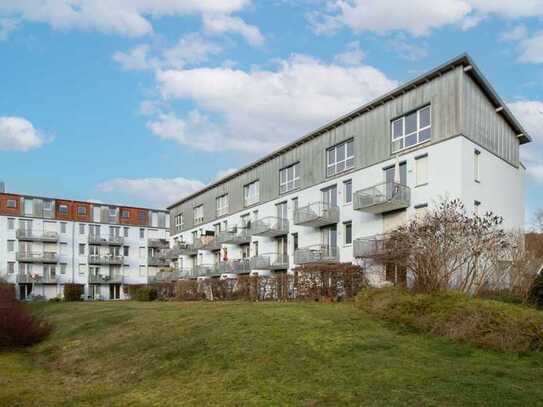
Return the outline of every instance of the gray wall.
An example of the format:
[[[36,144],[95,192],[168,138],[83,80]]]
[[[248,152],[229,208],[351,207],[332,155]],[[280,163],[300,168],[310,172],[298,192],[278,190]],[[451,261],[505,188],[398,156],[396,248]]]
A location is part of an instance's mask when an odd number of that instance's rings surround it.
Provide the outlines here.
[[[395,118],[431,102],[432,108],[432,139],[430,143],[436,143],[466,132],[472,139],[513,164],[518,166],[518,141],[511,139],[512,130],[496,112],[492,105],[476,85],[464,72],[462,67],[458,67],[422,85],[359,116],[270,160],[171,209],[170,214],[172,218],[182,212],[184,216],[184,230],[193,228],[193,208],[204,203],[204,215],[206,223],[216,219],[215,198],[226,193],[229,193],[229,213],[232,214],[243,210],[243,186],[255,180],[260,180],[260,203],[279,198],[279,170],[295,162],[300,162],[301,178],[301,189],[325,182],[325,155],[326,149],[340,142],[354,138],[355,169],[361,169],[391,158],[390,123]],[[176,234],[174,222],[171,223],[171,233]],[[466,119],[463,124],[464,111]]]

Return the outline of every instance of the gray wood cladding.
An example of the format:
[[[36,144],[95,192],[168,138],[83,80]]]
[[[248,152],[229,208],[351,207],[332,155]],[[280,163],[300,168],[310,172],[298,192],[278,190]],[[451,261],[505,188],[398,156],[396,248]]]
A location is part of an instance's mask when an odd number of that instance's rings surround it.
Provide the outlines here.
[[[303,189],[326,181],[325,166],[326,149],[340,142],[353,138],[354,142],[355,159],[354,170],[367,167],[391,158],[391,146],[390,131],[391,121],[396,118],[428,104],[432,105],[432,139],[425,146],[463,134],[513,165],[518,166],[519,162],[518,156],[519,144],[512,130],[506,122],[496,111],[492,104],[477,85],[464,71],[461,65],[449,71],[382,104],[318,136],[308,140],[225,182],[172,208],[170,213],[172,217],[182,212],[184,216],[184,231],[193,228],[193,208],[203,203],[205,224],[216,218],[216,198],[224,194],[229,194],[229,214],[236,213],[244,210],[243,197],[243,186],[255,180],[260,180],[260,203],[279,198],[279,170],[295,162],[300,162],[300,187]],[[172,221],[171,234],[177,233]]]

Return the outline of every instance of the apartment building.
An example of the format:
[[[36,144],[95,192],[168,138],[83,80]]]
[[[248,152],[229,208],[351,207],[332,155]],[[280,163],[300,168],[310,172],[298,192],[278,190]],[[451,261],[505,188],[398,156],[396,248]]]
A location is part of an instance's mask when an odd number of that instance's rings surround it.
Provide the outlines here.
[[[23,300],[33,294],[53,298],[62,294],[64,283],[75,283],[84,285],[85,299],[124,299],[130,284],[145,284],[157,274],[160,268],[168,265],[160,255],[169,247],[169,214],[165,211],[106,204],[5,193],[0,193],[0,278],[16,284],[18,297]]]
[[[166,256],[177,266],[179,277],[205,278],[254,273],[261,274],[290,271],[297,265],[313,262],[359,262],[375,239],[411,217],[436,205],[445,198],[460,198],[470,212],[492,211],[504,217],[506,229],[522,228],[524,219],[523,167],[519,158],[519,148],[532,140],[468,55],[463,54],[348,114],[333,121],[259,160],[183,199],[169,207],[171,219],[170,233],[175,244]],[[394,278],[382,270],[374,277],[377,281]]]

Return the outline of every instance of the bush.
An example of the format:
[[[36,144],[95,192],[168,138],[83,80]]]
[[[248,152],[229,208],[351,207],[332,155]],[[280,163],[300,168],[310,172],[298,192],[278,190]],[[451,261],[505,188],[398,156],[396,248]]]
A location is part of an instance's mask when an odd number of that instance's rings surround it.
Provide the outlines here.
[[[76,301],[81,301],[83,293],[83,285],[77,284],[64,284],[64,300],[69,302]]]
[[[539,274],[535,279],[531,290],[530,295],[531,302],[535,305],[540,308],[543,308],[543,274]]]
[[[158,295],[158,293],[156,289],[152,287],[141,287],[136,293],[136,300],[139,301],[153,301],[157,299]]]
[[[369,289],[361,291],[356,299],[357,306],[375,316],[416,328],[420,331],[473,344],[480,347],[503,351],[525,352],[530,351],[538,351],[543,349],[543,314],[537,310],[522,306],[475,298],[456,293],[436,294],[412,294],[400,289],[387,288],[385,289]]]
[[[13,286],[9,284],[0,284],[0,347],[29,346],[39,342],[46,338],[52,332],[52,326],[44,320],[34,315],[22,304],[16,301]]]

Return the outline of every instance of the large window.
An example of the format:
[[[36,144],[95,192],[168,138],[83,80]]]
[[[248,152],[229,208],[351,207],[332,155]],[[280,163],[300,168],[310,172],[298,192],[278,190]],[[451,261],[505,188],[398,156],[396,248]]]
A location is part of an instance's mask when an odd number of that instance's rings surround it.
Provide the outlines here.
[[[256,181],[244,186],[244,200],[245,206],[248,206],[257,203],[259,200],[259,181]]]
[[[219,217],[228,214],[229,207],[229,203],[228,194],[226,194],[216,198],[216,213],[217,217]]]
[[[182,213],[175,216],[175,225],[176,231],[180,231],[183,229],[184,225],[183,213],[182,215]]]
[[[200,205],[194,208],[194,223],[195,225],[200,224],[204,222],[204,206],[202,205]]]
[[[289,191],[293,190],[299,187],[300,180],[299,167],[299,162],[288,167],[284,168],[279,171],[279,181],[280,193],[285,193]]]
[[[396,152],[405,148],[408,148],[431,139],[431,106],[426,106],[393,121],[391,125],[392,145],[392,152]]]
[[[327,166],[326,173],[327,177],[329,177],[353,168],[354,164],[354,144],[353,140],[349,140],[349,141],[339,144],[327,150]]]

